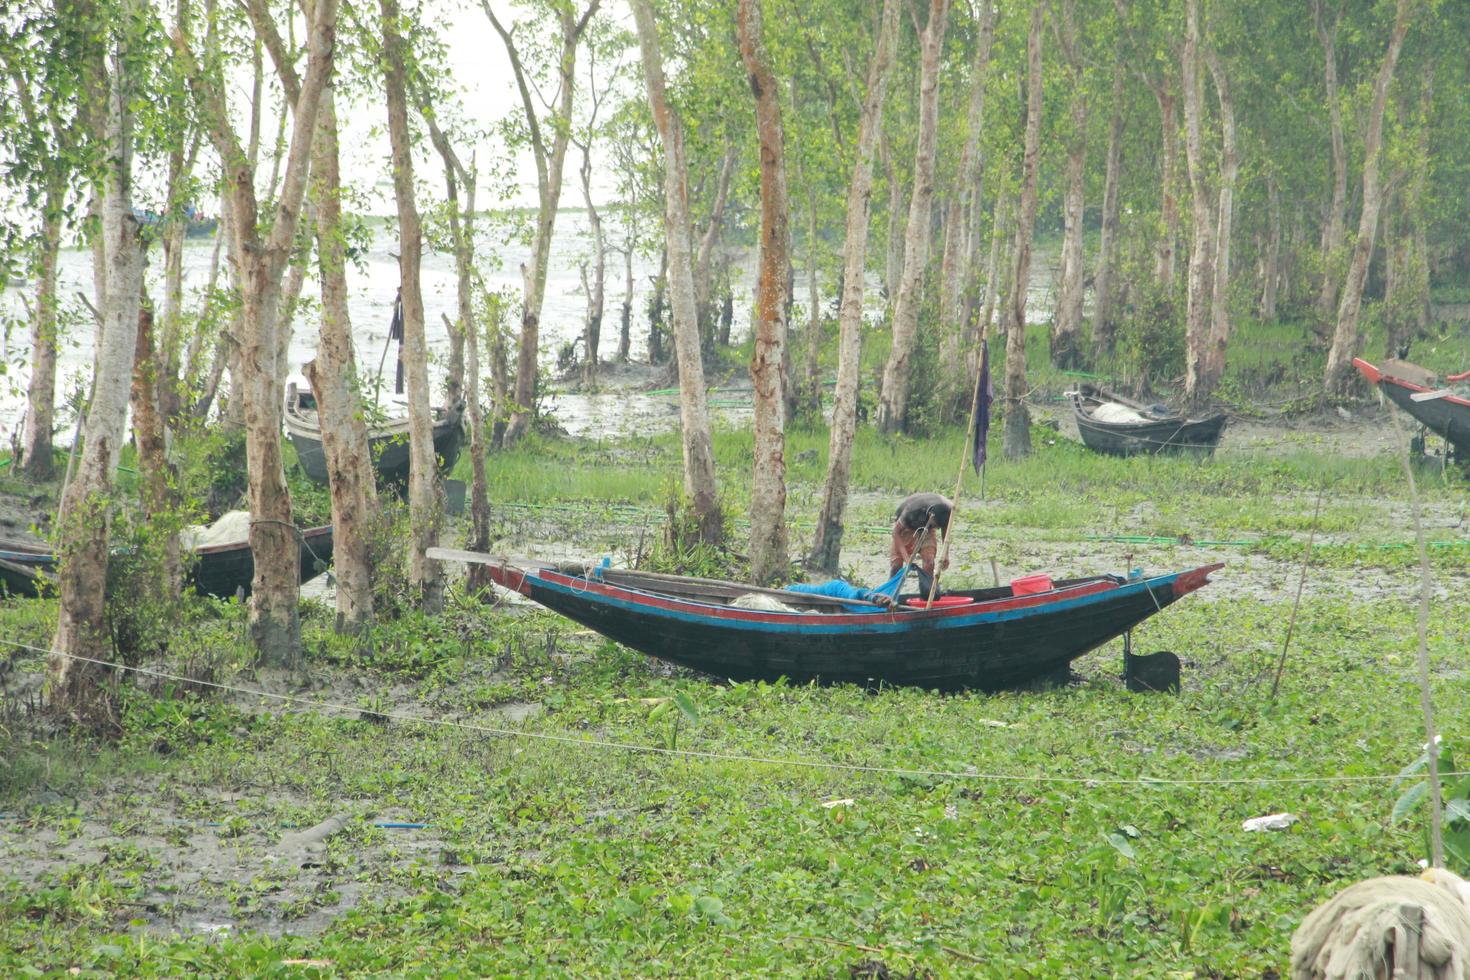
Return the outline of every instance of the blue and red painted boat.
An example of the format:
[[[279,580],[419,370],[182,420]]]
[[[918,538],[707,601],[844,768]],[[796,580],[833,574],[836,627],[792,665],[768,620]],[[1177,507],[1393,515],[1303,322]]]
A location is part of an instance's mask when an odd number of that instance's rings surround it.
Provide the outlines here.
[[[1208,583],[1220,563],[1148,578],[1126,578],[1108,575],[1057,581],[1049,591],[1017,596],[1010,587],[945,592],[948,603],[930,608],[909,608],[903,595],[892,608],[726,582],[623,570],[527,564],[523,568],[491,555],[433,548],[430,557],[486,564],[493,581],[620,643],[661,660],[729,679],[899,685],[945,690],[995,690],[1066,675],[1069,664]],[[731,603],[752,593],[776,598],[785,609],[742,608]]]

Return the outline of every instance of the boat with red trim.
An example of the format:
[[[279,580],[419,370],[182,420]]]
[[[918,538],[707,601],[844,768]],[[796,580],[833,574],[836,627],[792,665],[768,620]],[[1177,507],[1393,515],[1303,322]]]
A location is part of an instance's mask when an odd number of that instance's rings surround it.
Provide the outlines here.
[[[1429,430],[1446,440],[1458,459],[1470,459],[1470,396],[1443,388],[1441,381],[1465,381],[1465,375],[1455,375],[1442,379],[1433,371],[1405,361],[1387,360],[1377,366],[1361,358],[1354,358],[1353,365],[1369,383],[1376,386],[1387,398]]]
[[[661,660],[734,680],[772,680],[782,677],[794,682],[889,684],[944,690],[1007,688],[1050,677],[1065,676],[1070,662],[1120,635],[1206,583],[1222,562],[1144,579],[1104,575],[1056,581],[1049,591],[1017,596],[1010,586],[944,593],[973,601],[924,609],[906,606],[907,594],[891,607],[719,581],[604,568],[510,562],[490,555],[449,549],[430,549],[430,558],[487,564],[492,580],[613,640]],[[735,601],[751,594],[778,600],[776,608],[744,608]]]

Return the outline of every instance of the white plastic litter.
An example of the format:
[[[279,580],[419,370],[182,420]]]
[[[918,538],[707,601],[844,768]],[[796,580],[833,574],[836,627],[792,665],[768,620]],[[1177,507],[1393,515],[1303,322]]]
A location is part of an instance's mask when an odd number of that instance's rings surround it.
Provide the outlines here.
[[[827,801],[821,804],[822,808],[831,809],[841,806],[846,807],[855,805],[855,799],[847,798],[845,799],[836,799]]]
[[[1242,825],[1244,830],[1248,832],[1274,831],[1286,829],[1300,820],[1296,815],[1289,813],[1278,813],[1245,820]]]
[[[180,534],[180,543],[187,551],[203,547],[244,542],[249,537],[250,513],[241,509],[225,513],[211,525],[186,527]]]

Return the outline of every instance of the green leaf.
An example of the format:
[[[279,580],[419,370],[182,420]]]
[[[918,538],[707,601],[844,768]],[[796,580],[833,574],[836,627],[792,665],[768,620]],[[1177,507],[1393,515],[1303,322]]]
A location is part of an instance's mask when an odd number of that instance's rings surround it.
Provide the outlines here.
[[[1421,781],[1410,788],[1400,796],[1393,808],[1391,818],[1391,823],[1398,823],[1419,805],[1429,791],[1429,785],[1427,781]]]
[[[1133,846],[1126,835],[1118,831],[1112,831],[1105,835],[1106,842],[1120,854],[1129,859],[1133,859],[1136,855]]]
[[[674,695],[674,702],[686,718],[692,723],[696,724],[700,721],[698,711],[693,701],[684,692],[680,691]]]
[[[1470,800],[1457,798],[1447,801],[1444,812],[1448,821],[1462,821],[1470,824]]]
[[[1396,789],[1409,778],[1415,775],[1426,768],[1428,764],[1428,753],[1422,753],[1417,759],[1401,770],[1391,785],[1391,789]]]

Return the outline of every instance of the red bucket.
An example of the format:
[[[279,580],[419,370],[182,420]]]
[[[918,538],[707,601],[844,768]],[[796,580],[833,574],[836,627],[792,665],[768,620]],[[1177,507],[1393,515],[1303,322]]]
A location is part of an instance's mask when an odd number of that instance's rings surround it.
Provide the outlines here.
[[[1032,595],[1052,591],[1054,587],[1050,576],[1046,574],[1036,574],[1017,578],[1012,580],[1011,587],[1014,596]]]
[[[975,601],[973,597],[956,595],[938,597],[933,601],[932,605],[922,598],[914,597],[905,600],[905,605],[914,608],[949,608],[971,604]]]

